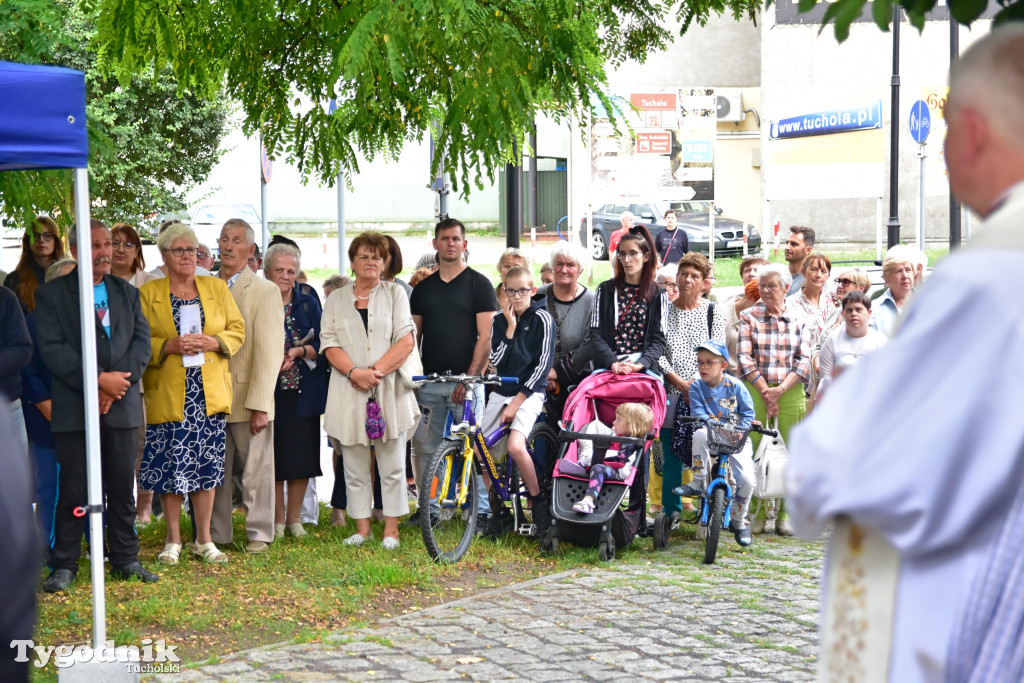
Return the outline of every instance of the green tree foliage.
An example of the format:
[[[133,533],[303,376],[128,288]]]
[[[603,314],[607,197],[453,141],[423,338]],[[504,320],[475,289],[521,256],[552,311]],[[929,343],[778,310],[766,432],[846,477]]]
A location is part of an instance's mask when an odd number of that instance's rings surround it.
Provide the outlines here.
[[[96,0],[100,9],[98,40],[107,65],[123,79],[145,68],[170,68],[182,86],[207,91],[222,84],[244,112],[243,128],[250,136],[262,132],[271,156],[295,163],[303,174],[332,184],[339,163],[352,174],[358,171],[357,156],[395,155],[407,140],[421,140],[433,130],[438,148],[447,149],[446,167],[464,191],[494,174],[500,164],[514,159],[537,112],[582,119],[593,98],[603,99],[606,66],[628,58],[643,61],[649,52],[663,48],[673,35],[665,27],[673,4],[647,0],[390,0]],[[688,0],[675,12],[685,27],[722,11],[753,18],[760,0]],[[328,115],[327,102],[337,100],[339,111]]]
[[[93,201],[93,215],[110,223],[122,220],[139,226],[155,215],[184,211],[184,194],[207,177],[218,157],[227,113],[227,106],[217,100],[218,89],[210,88],[211,99],[203,99],[179,87],[170,70],[163,70],[157,79],[150,68],[122,82],[98,72],[95,53],[90,47],[96,24],[77,2],[54,2],[50,0],[0,0],[7,11],[0,13],[0,59],[25,63],[58,65],[81,70],[86,74],[87,122],[90,144],[90,195]],[[23,226],[35,213],[44,212],[56,216],[72,216],[71,171],[25,171],[0,173],[0,210],[6,223]]]
[[[937,5],[938,0],[901,0],[897,3],[892,0],[872,0],[871,12],[873,20],[884,31],[888,31],[896,5],[902,7],[910,24],[922,31],[926,17]],[[823,21],[823,28],[831,21],[834,25],[835,38],[840,42],[845,41],[849,34],[849,27],[859,17],[865,6],[867,0],[836,0],[827,8]],[[987,10],[988,0],[946,0],[953,17],[962,24],[969,25],[979,18]],[[1024,20],[1024,0],[997,0],[1000,10],[994,18],[994,23],[998,24],[1005,21]],[[817,0],[800,0],[799,5],[800,12],[807,12],[815,7]]]

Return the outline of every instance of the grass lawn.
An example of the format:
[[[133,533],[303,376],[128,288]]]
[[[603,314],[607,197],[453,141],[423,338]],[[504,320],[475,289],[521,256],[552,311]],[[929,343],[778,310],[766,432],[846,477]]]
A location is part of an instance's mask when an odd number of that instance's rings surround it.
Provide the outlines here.
[[[162,575],[159,584],[107,580],[107,637],[120,645],[140,644],[143,639],[165,640],[187,664],[214,662],[226,653],[284,641],[314,641],[331,632],[469,595],[473,592],[597,562],[597,549],[577,549],[566,545],[555,558],[540,558],[535,540],[511,535],[497,543],[478,537],[459,565],[439,566],[430,561],[417,528],[401,528],[402,547],[397,551],[384,551],[379,544],[383,525],[373,524],[375,540],[360,548],[344,546],[340,542],[355,531],[354,521],[340,528],[330,528],[330,509],[322,506],[319,526],[306,526],[309,535],[301,539],[288,538],[277,541],[265,555],[245,555],[240,542],[225,550],[231,556],[228,565],[206,565],[185,550],[177,567],[166,567],[154,561],[164,544],[165,526],[161,520],[139,530],[142,562]],[[69,594],[39,594],[39,612],[35,640],[36,644],[91,644],[91,596],[88,561],[83,558],[78,577]],[[32,668],[35,681],[56,681],[57,671],[52,663],[42,669]],[[654,553],[649,540],[642,540],[622,552]],[[235,538],[244,542],[244,517],[235,515]],[[191,536],[187,515],[182,517],[183,537]]]

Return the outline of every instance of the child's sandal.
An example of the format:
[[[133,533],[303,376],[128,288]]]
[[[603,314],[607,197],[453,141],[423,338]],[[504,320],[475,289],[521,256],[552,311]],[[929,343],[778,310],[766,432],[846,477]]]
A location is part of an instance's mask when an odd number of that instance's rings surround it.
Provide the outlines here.
[[[579,501],[573,505],[573,510],[579,513],[590,514],[594,512],[595,508],[594,504],[588,500],[584,499]]]

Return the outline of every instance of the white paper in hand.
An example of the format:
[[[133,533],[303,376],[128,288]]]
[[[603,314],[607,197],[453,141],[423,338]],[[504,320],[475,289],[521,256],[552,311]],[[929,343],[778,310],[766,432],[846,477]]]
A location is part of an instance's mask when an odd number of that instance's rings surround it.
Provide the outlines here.
[[[179,312],[180,335],[197,334],[201,333],[201,310],[199,305],[195,304],[190,304],[180,307]],[[184,367],[189,368],[202,366],[206,360],[202,351],[195,354],[183,356],[182,362]]]

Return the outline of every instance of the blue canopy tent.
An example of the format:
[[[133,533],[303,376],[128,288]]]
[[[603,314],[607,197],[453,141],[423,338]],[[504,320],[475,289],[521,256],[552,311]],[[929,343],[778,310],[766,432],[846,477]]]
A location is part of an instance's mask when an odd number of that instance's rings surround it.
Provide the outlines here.
[[[91,554],[91,572],[93,595],[93,632],[94,648],[101,649],[105,642],[105,602],[102,543],[96,539],[103,539],[98,395],[93,295],[93,269],[89,228],[90,212],[84,73],[71,69],[0,62],[0,171],[35,169],[74,169],[75,222],[79,229],[78,240],[81,250],[77,272],[79,277],[86,432],[88,485],[88,518],[94,550]]]

